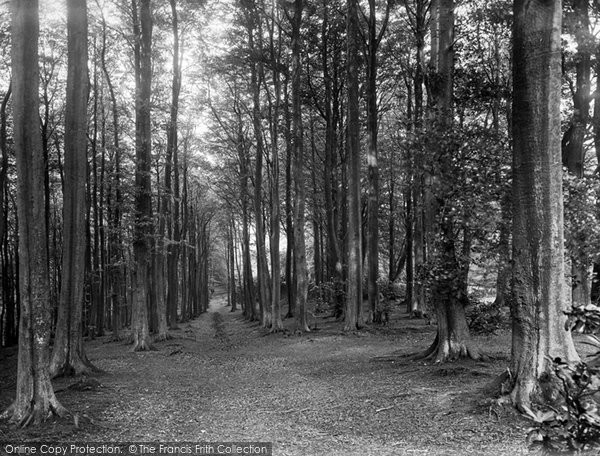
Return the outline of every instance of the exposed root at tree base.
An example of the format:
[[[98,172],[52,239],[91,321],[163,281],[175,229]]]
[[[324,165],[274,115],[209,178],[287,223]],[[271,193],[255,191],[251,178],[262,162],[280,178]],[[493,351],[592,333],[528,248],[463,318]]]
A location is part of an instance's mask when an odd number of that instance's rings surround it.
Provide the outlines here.
[[[147,341],[140,341],[136,343],[135,342],[131,350],[132,352],[153,351],[155,350],[153,346]]]
[[[102,373],[103,371],[94,365],[86,358],[77,357],[79,358],[66,361],[60,365],[57,366],[53,365],[50,368],[50,374],[51,378],[68,377],[74,377],[84,375],[90,375]]]
[[[52,392],[52,397],[49,402],[49,408],[47,409],[40,406],[39,403],[34,403],[32,399],[31,404],[27,406],[25,410],[19,410],[15,402],[8,407],[0,416],[0,419],[7,420],[17,428],[25,428],[31,425],[38,425],[54,416],[61,418],[69,415],[68,410],[57,401]]]
[[[470,359],[480,361],[486,361],[489,359],[480,353],[471,343],[467,342],[445,341],[440,343],[439,335],[436,335],[434,342],[424,351],[411,356],[410,359],[415,360],[422,360],[437,363],[451,362],[460,359]]]
[[[165,333],[156,335],[154,339],[155,342],[161,342],[173,339],[173,336],[168,332]]]

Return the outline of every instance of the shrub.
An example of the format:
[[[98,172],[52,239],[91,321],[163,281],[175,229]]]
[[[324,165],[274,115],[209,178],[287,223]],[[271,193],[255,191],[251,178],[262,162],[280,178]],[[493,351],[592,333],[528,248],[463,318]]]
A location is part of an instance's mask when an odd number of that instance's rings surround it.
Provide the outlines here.
[[[467,311],[467,316],[469,328],[472,333],[481,334],[493,334],[507,324],[508,320],[508,315],[505,309],[499,308],[492,302],[487,302],[481,301],[474,295],[470,295],[469,298],[470,305]]]
[[[564,452],[581,452],[600,449],[600,416],[596,396],[600,389],[600,369],[597,365],[597,360],[600,353],[600,340],[596,335],[600,329],[600,307],[593,305],[574,307],[567,314],[568,318],[565,329],[580,332],[592,333],[588,337],[588,343],[596,348],[596,352],[591,355],[596,361],[589,364],[585,362],[568,363],[558,358],[552,360],[554,374],[559,381],[559,391],[563,400],[559,408],[550,407],[544,411],[537,411],[527,410],[527,416],[535,422],[535,426],[531,428],[528,434],[528,439],[535,445],[540,445],[544,450],[555,453]]]

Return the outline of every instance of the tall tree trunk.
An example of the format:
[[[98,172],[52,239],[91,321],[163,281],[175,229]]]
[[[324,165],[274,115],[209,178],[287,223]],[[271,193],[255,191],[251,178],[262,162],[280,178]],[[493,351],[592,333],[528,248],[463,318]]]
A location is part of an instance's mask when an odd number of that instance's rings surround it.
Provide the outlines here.
[[[270,292],[270,281],[266,254],[265,237],[265,230],[263,216],[263,161],[264,149],[260,95],[260,87],[263,70],[262,65],[255,57],[251,57],[250,76],[250,87],[252,94],[253,105],[252,110],[252,118],[256,151],[254,182],[254,196],[253,200],[254,206],[255,227],[257,258],[257,272],[258,300],[261,324],[265,328],[271,325]],[[247,13],[248,31],[248,46],[252,56],[263,56],[262,35],[262,29],[256,6],[255,4]],[[255,44],[255,31],[257,41]]]
[[[311,163],[311,180],[313,191],[312,206],[313,257],[314,279],[315,286],[319,286],[323,280],[323,272],[321,252],[321,203],[318,195],[316,175],[317,164],[316,157],[316,150],[317,148],[315,134],[315,121],[311,115],[310,124]]]
[[[237,299],[238,297],[235,270],[236,272],[236,240],[234,231],[235,227],[233,221],[228,223],[228,243],[229,247],[228,252],[228,292],[231,308],[231,312],[235,312],[237,309]]]
[[[150,7],[150,0],[140,0],[139,17],[139,26],[134,18],[134,27],[138,28],[139,33],[134,33],[139,42],[139,49],[136,62],[136,146],[135,195],[134,248],[134,298],[132,310],[132,321],[133,351],[148,350],[150,346],[149,323],[147,304],[149,296],[151,283],[150,277],[151,243],[153,228],[151,183],[151,133],[150,110],[151,80],[152,73],[151,60],[152,26]],[[137,10],[137,1],[133,0],[134,11]]]
[[[286,148],[286,168],[285,172],[286,178],[285,203],[286,217],[286,239],[287,243],[286,250],[286,259],[285,270],[288,310],[286,318],[294,317],[296,304],[296,278],[294,254],[295,250],[294,243],[295,238],[294,229],[294,220],[293,181],[292,172],[294,157],[294,150],[292,142],[292,136],[291,115],[289,107],[289,92],[286,78],[284,86],[284,108],[285,126]]]
[[[358,329],[362,323],[361,311],[362,307],[362,225],[360,184],[359,93],[359,54],[358,5],[357,0],[347,0],[347,63],[348,107],[347,143],[348,191],[348,271],[345,316],[344,330],[349,331]]]
[[[514,385],[511,395],[514,404],[519,408],[527,407],[541,391],[542,378],[551,370],[550,359],[558,357],[567,362],[578,360],[570,332],[565,331],[566,291],[564,280],[563,237],[563,208],[560,127],[561,79],[561,34],[562,8],[560,0],[546,1],[514,0],[513,88],[513,105],[513,263],[512,286],[513,324],[511,370]]]
[[[377,282],[379,277],[379,176],[378,151],[378,118],[377,85],[378,55],[379,45],[386,29],[391,5],[391,1],[387,2],[386,12],[379,33],[376,28],[377,23],[376,16],[376,0],[369,0],[367,70],[367,117],[368,151],[367,159],[368,171],[368,199],[367,232],[368,271],[367,276],[368,297],[372,322],[380,322],[381,318],[379,306],[379,291]]]
[[[585,151],[584,143],[590,113],[591,55],[595,44],[594,39],[590,32],[589,0],[573,0],[573,11],[576,22],[574,32],[577,43],[576,66],[576,89],[573,95],[573,114],[570,125],[565,132],[562,139],[562,162],[569,172],[579,178],[584,176]],[[572,283],[572,304],[578,306],[586,305],[591,302],[590,273],[591,260],[585,250],[584,246],[575,245],[570,253],[571,259]]]
[[[179,100],[182,78],[180,65],[181,53],[180,46],[179,25],[176,0],[170,0],[172,18],[173,52],[172,100],[171,105],[169,127],[167,139],[167,163],[172,166],[172,170],[165,167],[165,183],[166,191],[170,192],[166,209],[168,210],[167,217],[169,242],[167,248],[167,303],[168,323],[171,328],[177,328],[177,304],[179,293],[178,263],[180,235],[179,218],[179,183],[178,160],[178,120]],[[174,174],[171,186],[171,170]]]
[[[414,272],[412,298],[409,304],[411,316],[418,317],[423,315],[426,309],[426,298],[425,287],[423,282],[425,262],[425,240],[424,209],[423,154],[418,151],[414,153],[411,149],[410,154],[411,177],[412,175],[411,204],[414,223],[412,233],[412,247],[407,245],[407,249],[411,248]],[[423,87],[425,80],[425,73],[424,69],[425,61],[425,39],[427,32],[427,23],[428,9],[437,7],[428,0],[415,0],[413,8],[410,8],[408,0],[404,0],[412,22],[416,44],[415,61],[415,69],[413,81],[414,87],[414,108],[413,112],[414,120],[413,125],[416,136],[422,134],[424,101]]]
[[[10,84],[2,100],[0,107],[0,151],[1,155],[0,160],[0,211],[4,211],[5,203],[5,197],[7,196],[8,180],[7,178],[9,165],[8,155],[7,134],[7,107],[12,91],[12,84]],[[8,214],[3,212],[3,216],[0,222],[0,248],[3,248],[3,244],[8,227]]]
[[[338,225],[337,216],[337,205],[335,199],[336,176],[335,167],[337,160],[337,153],[336,122],[337,116],[335,102],[337,98],[336,91],[334,87],[334,78],[337,68],[334,68],[334,75],[331,74],[329,62],[330,56],[330,39],[329,10],[330,6],[327,1],[323,0],[322,44],[321,49],[324,92],[325,142],[323,177],[323,193],[325,204],[327,243],[327,280],[334,282],[335,296],[335,306],[340,312],[344,305],[342,301],[343,275],[342,256],[339,243],[337,229]]]
[[[296,280],[296,300],[295,313],[297,330],[305,332],[310,331],[307,318],[308,271],[307,267],[305,237],[305,187],[304,156],[301,87],[302,79],[301,31],[303,0],[295,0],[291,19],[292,61],[291,75],[292,87],[292,123],[293,145],[294,207],[294,261]]]
[[[280,105],[281,95],[281,75],[277,63],[281,63],[281,27],[278,27],[278,46],[276,50],[274,39],[274,27],[279,15],[279,9],[273,6],[272,11],[272,27],[270,31],[270,45],[271,59],[273,63],[273,82],[275,94],[275,101],[271,110],[271,166],[272,172],[271,195],[271,239],[270,246],[272,275],[271,290],[271,331],[276,332],[283,330],[281,302],[281,269],[280,252],[281,220],[280,183],[279,136]]]
[[[432,292],[437,318],[438,329],[436,338],[431,346],[423,355],[436,361],[441,362],[467,356],[476,359],[481,357],[479,351],[471,341],[464,309],[467,299],[465,270],[461,268],[465,263],[458,260],[456,249],[456,236],[452,201],[447,200],[446,182],[452,179],[451,166],[456,146],[450,141],[446,141],[439,145],[434,145],[439,165],[439,174],[433,177],[440,183],[435,199],[435,209],[440,220],[438,247],[433,254],[435,258],[436,276]],[[433,114],[435,119],[435,127],[445,135],[450,135],[453,121],[454,25],[454,0],[439,0],[434,30],[432,48],[437,50],[437,55],[431,54],[436,63],[433,67],[435,82],[431,88]],[[470,253],[470,247],[468,252],[462,252],[463,256]]]
[[[108,258],[109,262],[108,271],[108,284],[110,299],[112,336],[116,341],[120,338],[119,333],[121,321],[120,314],[123,298],[122,288],[123,278],[121,263],[123,258],[123,248],[121,238],[121,215],[122,211],[121,174],[121,159],[119,135],[119,120],[118,109],[115,92],[106,61],[106,34],[107,24],[104,16],[102,16],[102,41],[101,64],[108,89],[111,102],[113,137],[112,145],[113,151],[113,166],[108,193]]]
[[[76,375],[89,372],[92,366],[84,352],[82,333],[82,310],[84,297],[86,240],[85,235],[85,214],[86,196],[85,191],[87,155],[87,100],[88,88],[87,65],[87,7],[86,0],[69,0],[67,4],[68,54],[68,67],[65,124],[65,150],[64,163],[65,185],[63,201],[63,235],[62,280],[57,323],[50,369],[51,376],[68,375]]]
[[[498,247],[499,253],[497,278],[496,283],[496,297],[493,305],[498,308],[505,306],[510,293],[510,246],[511,214],[511,198],[510,189],[506,189],[501,197],[501,217],[499,233],[499,243]]]
[[[49,348],[52,311],[49,300],[49,292],[46,230],[44,212],[44,166],[40,137],[38,112],[39,102],[38,38],[39,32],[38,0],[14,0],[10,3],[12,8],[11,25],[12,48],[11,53],[13,85],[14,141],[17,170],[17,195],[19,226],[19,283],[21,304],[20,308],[19,347],[17,369],[16,399],[1,416],[20,426],[41,423],[52,413],[62,415],[66,411],[55,397],[49,374]]]
[[[242,256],[244,299],[244,316],[250,320],[255,320],[257,317],[255,310],[255,303],[256,303],[251,259],[250,244],[250,218],[248,180],[249,180],[248,152],[246,149],[242,127],[241,118],[238,127],[238,157],[240,165],[240,189],[242,205]]]
[[[7,107],[12,91],[12,84],[10,84],[2,100],[0,107],[0,212],[0,274],[1,280],[0,284],[1,290],[0,298],[2,303],[2,313],[0,319],[0,346],[7,346],[12,343],[14,323],[14,302],[12,298],[11,274],[10,270],[9,251],[8,219],[9,215],[8,204],[8,181],[7,176],[9,167],[7,137]]]

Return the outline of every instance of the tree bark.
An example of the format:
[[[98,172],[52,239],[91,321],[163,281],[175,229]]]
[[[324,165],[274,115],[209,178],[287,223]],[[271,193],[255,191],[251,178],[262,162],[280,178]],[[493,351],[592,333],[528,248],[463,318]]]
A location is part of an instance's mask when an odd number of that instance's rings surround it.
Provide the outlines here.
[[[0,211],[4,211],[5,203],[5,197],[7,193],[7,187],[8,179],[7,179],[9,164],[8,156],[7,133],[7,116],[6,114],[8,102],[12,93],[12,84],[11,82],[2,100],[0,107],[0,151],[1,155],[0,160]],[[7,218],[8,214],[3,212],[3,216],[0,222],[0,248],[2,248],[7,230],[8,220]]]
[[[330,54],[330,43],[331,28],[329,18],[329,12],[330,6],[327,0],[323,0],[322,46],[321,46],[324,95],[325,139],[323,178],[326,221],[327,245],[327,280],[334,282],[335,296],[335,306],[340,312],[344,305],[341,298],[343,295],[341,291],[343,287],[343,270],[340,246],[338,239],[338,228],[336,194],[335,190],[337,183],[335,168],[337,161],[337,154],[336,107],[334,103],[336,99],[334,87],[334,76],[338,67],[333,68],[333,76],[329,66]]]
[[[285,318],[290,318],[294,316],[295,312],[296,296],[296,279],[294,253],[294,224],[293,181],[292,172],[294,156],[294,151],[292,141],[292,136],[291,115],[289,107],[289,100],[287,78],[284,87],[284,108],[285,126],[286,148],[286,165],[285,174],[286,178],[285,201],[285,207],[286,215],[285,219],[286,225],[286,242],[287,240],[285,270],[288,311]]]
[[[359,55],[358,4],[357,0],[347,0],[347,82],[348,88],[347,127],[348,207],[348,230],[347,234],[348,244],[348,270],[344,330],[349,331],[358,329],[362,323],[361,309],[362,305],[362,226],[360,184],[359,93]]]
[[[410,150],[411,160],[410,164],[412,177],[411,200],[413,227],[411,231],[412,239],[412,246],[410,246],[407,238],[407,249],[411,248],[413,264],[412,297],[409,303],[411,315],[416,318],[424,315],[426,308],[426,295],[423,281],[425,261],[424,190],[424,164],[423,155],[420,151],[414,152]],[[422,133],[423,123],[424,95],[423,87],[425,80],[425,73],[424,69],[425,61],[425,39],[427,32],[427,19],[430,2],[426,0],[415,0],[413,9],[409,5],[409,1],[404,1],[413,28],[416,45],[415,60],[415,69],[413,81],[414,89],[414,108],[413,113],[414,119],[413,126],[416,137]],[[410,259],[407,251],[407,266]],[[438,7],[431,5],[432,10]]]
[[[271,109],[271,168],[272,172],[271,195],[271,240],[270,244],[272,276],[271,289],[271,332],[278,332],[283,330],[281,302],[281,269],[280,252],[281,220],[280,183],[279,136],[280,107],[281,99],[281,77],[279,68],[281,61],[281,28],[278,26],[278,48],[275,47],[274,29],[276,21],[276,15],[279,16],[279,9],[273,8],[272,28],[270,30],[270,51],[273,64],[273,80],[275,100]]]
[[[265,241],[265,229],[263,217],[263,165],[264,145],[262,127],[262,116],[260,86],[263,73],[262,63],[255,56],[263,56],[262,35],[262,29],[255,4],[250,9],[246,11],[248,26],[248,44],[251,55],[250,78],[250,88],[252,95],[252,118],[256,151],[254,182],[254,193],[253,197],[254,209],[257,259],[257,274],[258,300],[261,324],[265,329],[271,325],[270,286],[270,280],[267,261]],[[255,31],[257,36],[255,41]]]
[[[577,42],[576,65],[576,89],[573,95],[573,115],[569,126],[562,137],[562,161],[570,173],[579,178],[584,176],[585,150],[584,142],[590,115],[591,57],[594,44],[594,37],[590,34],[589,0],[573,0],[573,13],[576,21],[574,33]],[[591,260],[585,250],[585,246],[575,245],[570,254],[571,259],[572,293],[572,305],[577,306],[586,305],[591,302],[590,272]],[[587,241],[582,239],[581,244]]]
[[[380,322],[381,318],[379,306],[379,291],[377,282],[379,277],[379,176],[378,151],[378,118],[377,83],[378,57],[379,45],[386,30],[391,6],[391,1],[386,2],[386,10],[379,33],[376,28],[377,23],[376,14],[375,0],[369,0],[367,68],[367,117],[368,151],[367,159],[368,171],[368,193],[367,236],[367,255],[368,270],[367,279],[368,297],[372,321]]]
[[[118,341],[121,323],[120,312],[123,299],[122,287],[123,279],[122,267],[123,251],[121,236],[122,193],[121,188],[121,157],[119,135],[119,120],[118,109],[114,87],[108,69],[106,58],[106,48],[107,28],[106,19],[102,15],[102,41],[101,64],[105,80],[108,88],[111,105],[113,135],[112,144],[113,153],[112,162],[112,171],[107,194],[108,218],[109,229],[108,234],[108,284],[110,299],[112,338]]]
[[[563,209],[560,126],[561,78],[561,34],[562,8],[560,0],[546,1],[514,0],[513,83],[514,87],[513,104],[513,267],[512,276],[513,324],[511,373],[514,384],[511,394],[512,401],[519,408],[528,407],[533,398],[539,395],[543,376],[551,371],[550,358],[559,357],[566,362],[578,360],[570,332],[565,331],[566,292],[564,280],[563,235]]]
[[[456,147],[451,138],[453,121],[454,43],[454,0],[439,0],[432,24],[432,49],[437,49],[437,54],[432,54],[433,63],[431,70],[435,82],[431,84],[432,108],[435,127],[444,139],[438,144],[433,144],[436,154],[437,172],[430,181],[437,183],[434,187],[435,203],[429,204],[428,210],[435,211],[440,221],[437,233],[439,239],[432,255],[434,262],[435,280],[432,287],[432,296],[437,316],[437,335],[432,345],[423,355],[438,362],[443,362],[466,356],[478,360],[481,355],[470,339],[464,308],[468,300],[467,293],[467,262],[458,260],[456,250],[457,237],[455,227],[453,202],[447,198],[446,183],[452,180],[451,167]],[[461,254],[462,258],[470,256],[470,245],[467,227],[463,227],[467,241]]]
[[[88,87],[87,64],[87,7],[86,0],[67,0],[68,60],[67,92],[65,122],[65,143],[64,166],[65,184],[63,202],[63,235],[62,280],[55,338],[50,368],[51,376],[68,375],[77,375],[90,372],[93,368],[84,351],[82,335],[82,313],[85,277],[85,251],[86,247],[85,230],[86,219],[85,215],[86,197],[85,189],[87,165],[87,101]]]
[[[150,7],[150,0],[140,0],[139,17],[139,33],[134,34],[139,41],[139,56],[136,60],[136,123],[136,155],[135,190],[134,251],[134,298],[132,310],[132,321],[133,351],[148,350],[150,346],[149,324],[147,304],[151,285],[150,276],[150,268],[151,254],[150,250],[153,227],[151,183],[151,140],[150,103],[152,70],[151,63],[152,25]],[[132,4],[137,10],[137,1],[133,0]]]
[[[17,332],[15,329],[13,290],[11,276],[11,263],[9,259],[9,249],[8,220],[9,216],[8,201],[8,181],[7,176],[9,167],[7,137],[7,105],[12,93],[12,82],[9,86],[3,98],[0,108],[0,212],[2,215],[0,218],[0,266],[1,288],[2,312],[0,316],[0,345],[8,346],[17,341],[13,340]]]
[[[11,53],[13,85],[14,142],[17,170],[17,192],[19,227],[19,282],[21,302],[16,392],[16,399],[2,415],[20,426],[39,423],[47,419],[50,414],[63,415],[66,411],[55,397],[49,374],[49,348],[52,311],[49,300],[49,292],[44,192],[44,165],[40,137],[38,111],[39,101],[38,39],[39,33],[38,0],[12,0],[11,27],[12,48]]]
[[[302,87],[302,65],[300,28],[302,20],[303,0],[295,0],[291,19],[292,31],[291,35],[292,45],[292,66],[291,70],[292,92],[292,123],[293,145],[294,207],[294,255],[293,253],[296,279],[296,304],[295,308],[296,326],[297,331],[306,332],[310,331],[308,324],[307,315],[308,271],[306,258],[305,231],[305,189],[304,152],[301,91]]]

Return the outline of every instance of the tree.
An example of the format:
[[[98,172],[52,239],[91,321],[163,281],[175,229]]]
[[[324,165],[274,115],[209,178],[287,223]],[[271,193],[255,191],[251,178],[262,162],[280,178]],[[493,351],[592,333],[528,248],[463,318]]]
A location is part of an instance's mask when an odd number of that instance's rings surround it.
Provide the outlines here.
[[[564,278],[563,239],[563,210],[560,123],[561,81],[561,33],[562,11],[560,0],[544,1],[514,0],[513,85],[514,90],[513,107],[513,261],[512,280],[513,324],[511,370],[514,385],[511,394],[512,401],[519,408],[527,407],[533,398],[539,395],[544,376],[551,371],[551,358],[559,357],[566,362],[576,361],[578,357],[570,333],[565,330],[567,303]]]
[[[357,329],[362,322],[361,314],[362,300],[362,232],[360,186],[360,153],[359,124],[359,53],[358,7],[357,0],[347,0],[347,76],[348,94],[347,109],[348,115],[347,130],[348,202],[348,271],[344,329],[348,331]]]
[[[576,77],[575,86],[569,81],[573,95],[573,114],[569,125],[562,138],[562,161],[569,171],[578,178],[582,178],[584,174],[585,155],[586,149],[584,142],[590,115],[591,55],[596,43],[590,31],[589,0],[572,0],[571,4],[573,11],[569,16],[574,24],[570,24],[577,43],[577,52],[574,58]],[[579,243],[571,248],[572,274],[572,300],[574,305],[585,305],[591,302],[590,277],[589,272],[591,261],[582,239],[578,239]]]
[[[407,209],[413,209],[414,217],[407,217],[407,298],[412,316],[422,316],[426,308],[425,297],[425,287],[423,282],[425,257],[424,209],[423,162],[423,154],[418,152],[413,158],[413,152],[409,149],[411,168],[411,174],[416,173],[409,184],[412,188],[408,191],[407,204]],[[416,45],[415,56],[415,69],[413,78],[414,94],[413,124],[415,132],[419,133],[422,127],[424,98],[423,87],[425,79],[424,62],[425,45],[427,30],[427,17],[431,4],[430,0],[415,0],[412,8],[408,0],[404,1]],[[413,278],[415,272],[418,279]]]
[[[273,68],[272,73],[274,89],[274,103],[269,96],[269,109],[271,120],[271,170],[272,174],[271,191],[271,238],[270,247],[272,272],[271,287],[271,332],[283,331],[283,325],[281,311],[281,277],[280,244],[281,218],[280,187],[279,134],[281,91],[281,54],[282,50],[281,27],[278,25],[277,48],[275,42],[274,31],[276,22],[280,24],[280,11],[273,1],[271,24],[269,31],[269,50]],[[234,311],[235,301],[231,310]]]
[[[118,341],[121,321],[120,310],[123,301],[122,290],[123,275],[121,264],[123,255],[121,227],[123,208],[123,199],[121,185],[122,172],[119,127],[119,115],[115,88],[108,67],[106,55],[107,51],[107,23],[102,10],[101,15],[102,35],[101,66],[108,89],[111,107],[113,135],[112,142],[111,176],[108,187],[107,196],[108,239],[108,287],[107,294],[110,298],[112,319],[111,324],[113,333],[112,338]]]
[[[86,147],[88,78],[87,71],[87,0],[67,0],[68,60],[67,93],[65,120],[65,133],[63,219],[64,229],[62,279],[57,324],[50,369],[51,375],[77,375],[89,371],[92,366],[85,355],[82,337],[82,310],[84,289],[85,257],[86,242],[85,233],[86,219],[85,215],[86,199],[85,188],[87,169]]]
[[[367,105],[368,157],[367,156],[369,193],[368,200],[368,227],[367,231],[368,257],[368,278],[367,283],[369,304],[371,311],[371,319],[379,323],[381,319],[379,309],[379,293],[377,281],[379,277],[379,183],[378,143],[378,122],[377,79],[379,46],[387,26],[392,2],[388,0],[384,18],[379,33],[376,28],[377,23],[376,16],[375,0],[369,0],[367,56],[367,83],[368,87],[367,94]]]
[[[165,199],[163,203],[165,210],[165,217],[169,217],[168,222],[168,234],[171,239],[167,247],[167,309],[169,324],[173,329],[177,327],[177,302],[179,294],[179,283],[178,270],[180,231],[179,214],[179,207],[178,136],[178,124],[179,102],[182,75],[180,65],[181,54],[179,24],[176,0],[170,0],[172,16],[173,50],[172,98],[170,112],[170,117],[167,136],[167,160],[165,166]],[[171,178],[171,167],[174,171],[174,179]]]
[[[20,246],[19,251],[21,311],[20,320],[16,399],[2,415],[20,426],[40,423],[53,413],[60,416],[67,412],[55,396],[49,374],[49,349],[52,315],[49,297],[48,268],[46,242],[44,188],[44,168],[38,114],[39,101],[38,96],[39,77],[38,60],[39,14],[37,0],[13,0],[11,4],[12,10],[12,50],[11,55],[13,76],[12,83],[13,90],[14,140],[18,177],[17,192]]]
[[[254,184],[254,207],[257,257],[257,283],[261,325],[268,328],[271,324],[271,306],[267,305],[271,302],[271,292],[265,242],[265,231],[262,200],[263,196],[263,167],[264,145],[262,127],[262,111],[260,99],[260,86],[264,77],[264,71],[262,63],[256,59],[256,55],[263,55],[262,33],[261,20],[257,11],[263,7],[258,7],[253,0],[245,6],[246,24],[248,35],[248,49],[251,54],[250,71],[250,90],[252,94],[252,120],[256,152]]]
[[[455,225],[455,203],[449,196],[453,186],[453,163],[456,159],[459,146],[453,135],[454,109],[453,101],[454,91],[454,0],[439,0],[432,11],[432,44],[431,87],[433,124],[437,135],[435,143],[429,142],[434,151],[435,161],[431,190],[435,198],[428,209],[436,214],[438,226],[435,245],[431,246],[433,280],[432,295],[437,316],[437,335],[432,345],[421,355],[442,362],[462,357],[480,358],[479,350],[471,343],[464,307],[467,301],[467,277],[457,256],[457,237]],[[470,254],[470,240],[463,243],[462,256],[468,258]],[[463,227],[464,238],[468,237],[467,227]]]
[[[292,66],[291,70],[292,96],[292,123],[294,194],[294,203],[293,208],[294,214],[293,233],[294,231],[293,255],[296,278],[295,297],[295,313],[297,329],[301,331],[310,331],[307,320],[308,271],[307,267],[305,236],[305,188],[304,155],[301,88],[302,79],[301,34],[302,13],[304,5],[302,0],[294,0],[293,9],[290,19],[292,27],[291,37],[292,43]]]
[[[133,0],[132,4],[134,16],[134,33],[136,41],[135,57],[136,75],[136,151],[134,253],[135,260],[134,281],[134,296],[132,316],[133,351],[148,350],[150,346],[147,301],[151,283],[150,278],[151,240],[153,232],[151,178],[151,132],[150,103],[152,68],[151,61],[152,23],[150,7],[150,0],[140,0],[139,17],[139,25],[137,18],[137,1]]]

